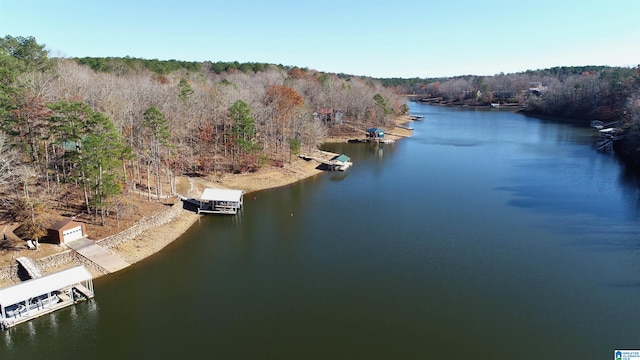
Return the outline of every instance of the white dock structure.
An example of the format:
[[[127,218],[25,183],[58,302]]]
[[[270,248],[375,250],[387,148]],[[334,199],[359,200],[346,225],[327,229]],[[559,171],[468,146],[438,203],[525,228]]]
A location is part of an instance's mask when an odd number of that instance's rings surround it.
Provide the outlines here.
[[[236,214],[241,208],[243,204],[243,199],[244,191],[242,190],[211,188],[205,188],[199,201],[200,202],[197,213],[228,214]]]
[[[6,288],[0,289],[0,326],[5,330],[16,325],[23,323],[35,318],[74,304],[80,301],[94,297],[92,277],[84,266],[77,266],[48,275],[28,280]]]

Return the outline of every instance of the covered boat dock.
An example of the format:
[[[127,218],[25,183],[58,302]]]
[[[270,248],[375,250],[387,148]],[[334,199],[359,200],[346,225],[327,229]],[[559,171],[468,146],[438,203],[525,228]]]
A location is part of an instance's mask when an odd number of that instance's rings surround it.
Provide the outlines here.
[[[0,325],[4,330],[19,324],[87,299],[94,297],[92,277],[84,266],[77,266],[48,275],[28,280],[6,288],[0,289]]]
[[[238,210],[240,210],[243,204],[243,197],[244,191],[241,190],[210,188],[206,188],[203,192],[199,202],[200,202],[197,212],[200,213],[227,214],[236,214]]]

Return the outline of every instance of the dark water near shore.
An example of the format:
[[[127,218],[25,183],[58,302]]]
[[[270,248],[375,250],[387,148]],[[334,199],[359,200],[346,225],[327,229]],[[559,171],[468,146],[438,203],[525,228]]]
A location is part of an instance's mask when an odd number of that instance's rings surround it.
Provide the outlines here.
[[[326,173],[291,186],[247,195],[243,211],[236,217],[205,217],[165,251],[112,276],[95,281],[96,299],[0,333],[0,359],[57,358],[127,358],[390,359],[410,358],[429,359],[607,359],[616,348],[640,348],[640,193],[636,177],[626,172],[613,156],[593,151],[593,129],[543,121],[501,111],[475,111],[411,104],[412,114],[425,115],[424,121],[413,123],[415,136],[392,144],[337,144],[331,149],[351,156],[355,164],[348,172]]]

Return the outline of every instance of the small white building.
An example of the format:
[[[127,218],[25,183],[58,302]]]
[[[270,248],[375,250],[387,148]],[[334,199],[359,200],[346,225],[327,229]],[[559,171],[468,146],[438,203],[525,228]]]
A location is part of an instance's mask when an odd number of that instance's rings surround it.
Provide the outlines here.
[[[242,190],[206,188],[203,193],[200,199],[200,205],[197,212],[200,213],[229,214],[236,214],[238,210],[240,210],[243,204],[243,197],[244,191]]]

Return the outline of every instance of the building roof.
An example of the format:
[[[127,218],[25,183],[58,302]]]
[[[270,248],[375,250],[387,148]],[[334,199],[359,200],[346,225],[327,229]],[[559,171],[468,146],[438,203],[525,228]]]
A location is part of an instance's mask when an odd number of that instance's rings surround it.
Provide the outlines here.
[[[7,306],[14,304],[57,290],[92,279],[91,275],[84,266],[80,265],[38,278],[28,280],[7,288],[0,289],[0,305]]]
[[[201,195],[201,200],[206,201],[233,201],[237,202],[241,201],[243,190],[222,189],[210,188],[206,188],[203,192],[202,197]]]
[[[332,159],[338,161],[342,162],[346,162],[350,161],[350,158],[347,156],[343,154],[340,155],[335,157]]]
[[[370,133],[381,133],[385,132],[381,129],[377,128],[371,128],[367,129],[367,132]]]
[[[50,227],[47,229],[55,230],[57,231],[62,229],[66,226],[73,222],[76,222],[72,219],[68,218],[64,218],[55,223]],[[81,225],[79,222],[78,225]]]

